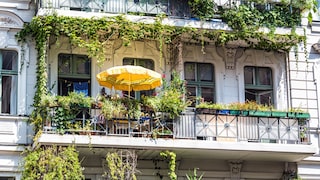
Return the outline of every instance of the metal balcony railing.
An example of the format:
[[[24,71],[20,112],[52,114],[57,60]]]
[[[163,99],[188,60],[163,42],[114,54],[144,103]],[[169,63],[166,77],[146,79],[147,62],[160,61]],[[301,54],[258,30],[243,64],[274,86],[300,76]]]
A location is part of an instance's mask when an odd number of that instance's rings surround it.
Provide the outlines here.
[[[179,18],[188,18],[192,17],[192,16],[188,2],[188,0],[38,0],[38,8],[47,8],[58,9],[71,10],[91,12],[114,13],[121,14],[127,14],[150,15],[165,14],[172,17]],[[241,4],[245,4],[253,6],[259,9],[271,9],[274,3],[259,4],[255,4],[254,2],[242,0],[213,0],[216,8],[212,10],[219,14],[219,10],[225,8],[230,8],[234,6],[238,6]]]
[[[308,143],[309,129],[308,120],[303,120],[295,118],[283,117],[274,117],[268,116],[262,117],[246,115],[214,114],[200,114],[196,112],[186,112],[177,119],[170,119],[167,113],[163,113],[143,112],[139,119],[131,119],[127,115],[121,114],[114,114],[112,118],[108,119],[101,113],[101,109],[93,109],[81,108],[75,109],[75,116],[60,117],[58,107],[52,107],[47,109],[47,113],[45,113],[43,127],[44,133],[77,134],[108,135],[133,137],[166,138],[202,140],[223,141],[244,142],[269,143],[288,143],[293,144]]]

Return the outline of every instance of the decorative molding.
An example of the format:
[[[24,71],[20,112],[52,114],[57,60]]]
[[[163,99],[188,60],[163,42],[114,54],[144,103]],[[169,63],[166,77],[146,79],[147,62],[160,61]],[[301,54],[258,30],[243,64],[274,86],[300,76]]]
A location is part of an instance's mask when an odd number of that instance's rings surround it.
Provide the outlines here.
[[[227,69],[231,69],[232,71],[235,67],[235,63],[237,48],[226,48],[228,47],[224,48],[224,53],[225,59],[224,57],[225,63],[225,68]]]
[[[10,12],[2,11],[0,11],[0,28],[19,28],[19,29],[23,28],[23,26],[24,22],[16,15]]]
[[[27,10],[31,8],[30,7],[31,0],[6,0],[10,2],[0,2],[0,6],[2,7],[9,8],[15,8],[19,10],[19,9],[23,10]]]
[[[242,161],[229,161],[230,171],[230,179],[233,180],[240,180],[241,178],[241,173]]]

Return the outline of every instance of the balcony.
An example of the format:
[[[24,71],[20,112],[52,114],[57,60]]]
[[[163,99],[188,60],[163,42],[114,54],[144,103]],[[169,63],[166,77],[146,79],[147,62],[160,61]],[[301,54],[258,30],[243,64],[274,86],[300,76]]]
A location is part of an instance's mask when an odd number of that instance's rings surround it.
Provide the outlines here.
[[[184,139],[203,141],[221,141],[238,142],[261,143],[296,144],[309,144],[309,139],[308,120],[300,119],[295,116],[290,116],[287,112],[282,116],[259,114],[230,113],[230,110],[211,113],[205,113],[189,111],[181,115],[176,119],[170,119],[168,113],[154,112],[149,110],[143,109],[139,118],[131,118],[126,114],[115,114],[109,119],[105,118],[100,108],[75,108],[73,112],[76,114],[75,118],[70,120],[64,120],[59,117],[59,107],[48,107],[43,126],[43,132],[46,134],[63,134],[84,135],[115,136],[159,139],[157,138]],[[309,118],[307,116],[301,118]]]
[[[13,147],[22,145],[21,148],[25,145],[29,145],[32,141],[31,136],[33,134],[32,129],[28,122],[27,123],[28,118],[27,117],[15,116],[0,116],[0,143],[0,147],[1,149],[2,145],[7,145]],[[17,150],[19,149],[18,147]]]
[[[157,156],[160,150],[164,150],[168,149],[176,151],[182,157],[186,157],[238,159],[246,158],[252,160],[267,160],[297,162],[316,152],[316,148],[312,146],[308,140],[309,134],[308,121],[296,118],[288,114],[276,117],[271,116],[267,117],[258,115],[240,114],[232,114],[224,112],[204,114],[194,111],[187,111],[176,119],[170,119],[167,113],[157,113],[152,116],[152,112],[142,108],[143,114],[139,119],[130,119],[127,115],[121,114],[115,115],[109,119],[104,118],[101,114],[101,109],[97,108],[76,108],[77,118],[68,121],[65,129],[61,129],[63,125],[53,121],[56,115],[58,107],[51,107],[46,109],[48,113],[43,124],[43,132],[37,142],[44,145],[55,144],[65,145],[68,144],[75,144],[82,149],[90,145],[93,149],[116,148],[131,148],[148,152],[149,156]]]
[[[67,10],[89,12],[105,13],[122,14],[131,14],[151,16],[155,16],[159,14],[165,14],[170,17],[188,19],[193,17],[190,7],[187,0],[38,0],[38,9],[46,9]],[[252,6],[258,9],[268,10],[272,9],[275,4],[280,2],[276,0],[273,1],[271,0],[264,4],[263,5],[241,0],[214,0],[214,9],[211,10],[215,12],[217,18],[219,16],[220,10],[230,8],[234,6],[239,6],[240,4],[244,4]]]

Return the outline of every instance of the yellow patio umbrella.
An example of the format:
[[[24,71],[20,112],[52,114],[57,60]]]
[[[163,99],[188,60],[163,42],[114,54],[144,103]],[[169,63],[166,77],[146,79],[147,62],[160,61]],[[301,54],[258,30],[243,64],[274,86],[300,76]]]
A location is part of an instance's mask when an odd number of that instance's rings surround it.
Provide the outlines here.
[[[162,75],[152,70],[140,66],[136,66],[126,65],[124,66],[116,66],[103,71],[96,75],[97,80],[101,86],[103,86],[111,89],[113,88],[116,90],[129,91],[135,91],[150,90],[160,86],[162,83]]]

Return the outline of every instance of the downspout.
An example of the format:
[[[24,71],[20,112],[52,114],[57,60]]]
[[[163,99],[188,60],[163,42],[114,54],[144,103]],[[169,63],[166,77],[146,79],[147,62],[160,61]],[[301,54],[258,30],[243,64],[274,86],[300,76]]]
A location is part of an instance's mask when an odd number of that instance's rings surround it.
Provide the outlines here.
[[[290,109],[292,104],[291,93],[291,87],[290,78],[291,80],[290,71],[290,65],[289,61],[290,61],[288,52],[286,52],[285,55],[285,59],[286,75],[287,75],[286,79],[287,93],[287,106],[288,110]]]
[[[313,69],[313,77],[316,90],[317,106],[317,113],[318,115],[317,122],[316,135],[317,133],[319,137],[320,130],[319,132],[320,126],[320,121],[319,117],[320,119],[319,103],[318,93],[319,93],[318,89],[317,76],[315,75],[315,71],[318,69],[314,67],[317,65],[314,62]],[[320,149],[320,138],[318,138],[318,149]]]

